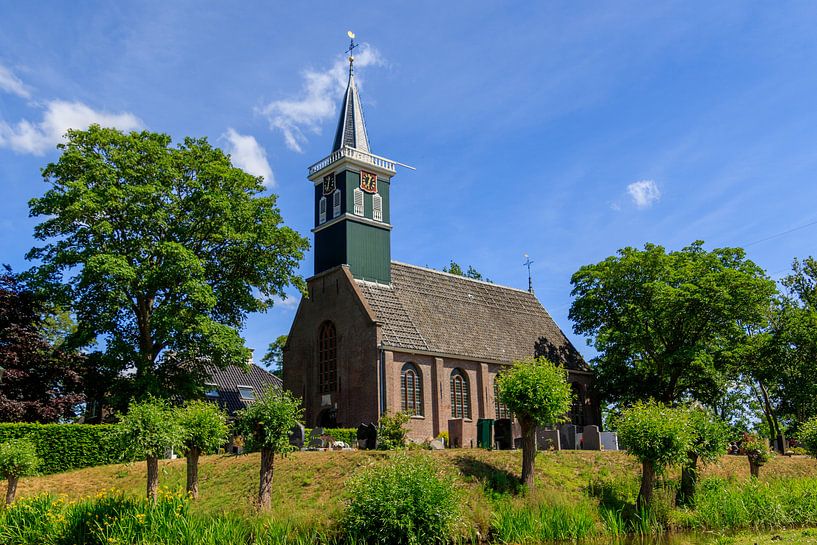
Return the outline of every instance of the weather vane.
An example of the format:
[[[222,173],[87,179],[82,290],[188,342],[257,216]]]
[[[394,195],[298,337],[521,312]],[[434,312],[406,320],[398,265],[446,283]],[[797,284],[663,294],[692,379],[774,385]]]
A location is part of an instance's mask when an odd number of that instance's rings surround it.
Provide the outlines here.
[[[349,55],[348,58],[350,66],[350,75],[353,69],[354,55],[353,57],[354,49],[360,45],[357,43],[355,43],[355,33],[350,30],[347,31],[347,35],[350,39],[350,43],[349,47],[346,52]]]
[[[533,293],[532,283],[531,270],[531,265],[534,261],[530,259],[529,254],[523,254],[527,261],[522,265],[527,267],[528,271],[528,292]]]

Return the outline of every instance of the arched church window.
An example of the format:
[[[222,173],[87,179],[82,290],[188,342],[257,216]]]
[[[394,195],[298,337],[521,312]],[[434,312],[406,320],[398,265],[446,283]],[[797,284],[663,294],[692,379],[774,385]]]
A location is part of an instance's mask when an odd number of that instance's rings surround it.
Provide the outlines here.
[[[373,219],[377,221],[383,221],[382,210],[382,197],[377,193],[372,196],[373,210]]]
[[[362,216],[364,215],[364,195],[362,190],[358,187],[356,187],[353,192],[354,200],[354,209],[353,211],[355,215]]]
[[[341,213],[341,191],[336,189],[333,193],[333,218],[338,217]]]
[[[467,375],[461,369],[455,369],[451,374],[450,384],[451,392],[451,410],[452,418],[471,418],[469,386]]]
[[[321,196],[319,203],[319,223],[321,224],[326,221],[327,209],[327,201],[325,196]]]
[[[335,326],[330,322],[325,322],[320,328],[318,345],[319,373],[319,392],[323,394],[337,391],[337,338]]]
[[[498,384],[495,376],[493,390],[494,388],[495,415],[495,419],[512,419],[513,416],[506,404],[501,402],[499,398],[498,391]]]
[[[579,383],[573,382],[571,384],[571,388],[573,399],[571,410],[571,423],[577,426],[583,426],[585,422],[584,419],[584,413],[585,397],[583,388]]]
[[[403,367],[401,373],[401,409],[404,413],[415,416],[423,416],[422,389],[421,376],[416,366],[411,363],[406,363]]]

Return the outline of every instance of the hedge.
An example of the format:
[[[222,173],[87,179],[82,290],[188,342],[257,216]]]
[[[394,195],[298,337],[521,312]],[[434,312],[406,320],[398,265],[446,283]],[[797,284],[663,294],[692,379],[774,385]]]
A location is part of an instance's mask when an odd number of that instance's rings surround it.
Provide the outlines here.
[[[122,450],[110,440],[109,435],[114,425],[60,424],[0,423],[0,443],[13,439],[27,437],[35,444],[38,456],[43,460],[39,470],[42,474],[51,474],[85,467],[110,464],[120,462]]]
[[[357,428],[324,428],[324,435],[329,435],[336,441],[342,441],[352,447],[357,448]],[[305,430],[305,446],[307,446],[311,429],[307,428]]]

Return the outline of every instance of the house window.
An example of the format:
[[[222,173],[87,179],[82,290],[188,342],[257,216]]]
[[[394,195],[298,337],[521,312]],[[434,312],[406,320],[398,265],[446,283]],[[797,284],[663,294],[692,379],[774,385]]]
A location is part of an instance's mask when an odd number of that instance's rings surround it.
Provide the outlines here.
[[[360,216],[364,216],[364,195],[362,190],[358,187],[356,187],[353,192],[354,198],[354,214]]]
[[[383,221],[382,210],[382,197],[378,194],[374,194],[372,198],[373,206],[373,219],[377,221]]]
[[[337,391],[337,337],[334,325],[330,322],[325,322],[321,327],[319,335],[319,390],[321,394],[333,392]]]
[[[327,201],[325,196],[321,196],[319,203],[319,224],[323,224],[326,220],[327,210]]]
[[[501,402],[499,398],[498,391],[498,385],[495,379],[494,382],[494,391],[495,411],[495,415],[496,419],[512,419],[513,416],[506,404]]]
[[[213,383],[205,383],[205,396],[208,398],[219,398],[219,391],[217,385]]]
[[[255,401],[255,395],[254,388],[250,386],[243,386],[239,385],[237,387],[239,394],[240,398],[245,401]]]
[[[415,416],[423,416],[421,377],[419,371],[413,363],[407,363],[402,367],[401,378],[401,409],[404,413]]]
[[[336,189],[333,194],[333,218],[338,217],[341,213],[341,191]]]
[[[469,387],[467,375],[461,369],[456,369],[452,372],[450,381],[451,395],[451,412],[452,418],[471,418]]]

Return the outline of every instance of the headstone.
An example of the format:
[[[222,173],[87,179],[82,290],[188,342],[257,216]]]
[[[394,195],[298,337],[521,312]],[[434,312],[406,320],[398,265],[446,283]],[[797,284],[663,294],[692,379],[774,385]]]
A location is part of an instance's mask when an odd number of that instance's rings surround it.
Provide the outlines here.
[[[601,443],[604,450],[615,451],[619,451],[618,441],[616,432],[600,432]]]
[[[560,443],[562,449],[571,450],[577,449],[579,445],[577,435],[577,427],[572,424],[566,424],[559,427]]]
[[[368,448],[369,427],[365,424],[361,423],[357,428],[356,438],[358,443],[358,448],[364,450]]]
[[[584,426],[582,434],[582,448],[585,450],[601,450],[601,443],[600,432],[598,426],[592,425]]]
[[[459,448],[463,447],[464,429],[464,421],[462,418],[448,419],[448,427],[449,439],[451,448]]]
[[[441,450],[445,449],[445,445],[442,439],[434,439],[428,443],[431,450]]]
[[[298,423],[290,429],[289,436],[289,444],[298,448],[303,448],[304,443],[305,439],[305,429],[303,425]]]
[[[323,434],[323,428],[317,427],[312,429],[309,435],[308,442],[308,448],[324,448],[324,442],[321,437]]]
[[[494,423],[494,440],[498,449],[503,450],[508,450],[512,449],[514,445],[513,438],[513,430],[512,421],[509,419],[497,419]]]
[[[560,435],[558,430],[550,430],[543,428],[537,428],[536,433],[537,450],[561,450],[560,439]]]
[[[367,448],[370,450],[374,450],[377,448],[378,432],[378,426],[374,423],[369,423],[368,427]]]

